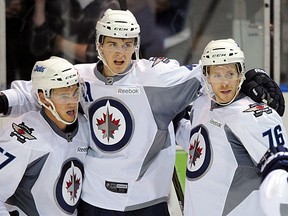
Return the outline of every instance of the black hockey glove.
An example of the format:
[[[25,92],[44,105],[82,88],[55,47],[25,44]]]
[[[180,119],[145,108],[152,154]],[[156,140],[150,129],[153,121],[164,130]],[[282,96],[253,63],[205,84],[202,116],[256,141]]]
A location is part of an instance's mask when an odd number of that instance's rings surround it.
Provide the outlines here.
[[[175,134],[178,127],[178,123],[180,122],[180,120],[184,118],[184,119],[188,119],[189,121],[190,117],[189,113],[191,109],[191,106],[187,106],[184,110],[178,113],[174,118],[172,122],[173,122],[174,130]]]
[[[8,100],[6,96],[6,95],[1,92],[0,93],[0,114],[2,114],[6,115],[8,111]]]
[[[262,69],[256,68],[257,69],[252,69],[246,72],[245,76],[246,78],[242,85],[241,90],[243,92],[256,102],[264,102],[272,108],[275,109],[280,116],[283,116],[285,109],[285,101],[282,93],[280,88],[276,82],[270,78],[266,72]]]

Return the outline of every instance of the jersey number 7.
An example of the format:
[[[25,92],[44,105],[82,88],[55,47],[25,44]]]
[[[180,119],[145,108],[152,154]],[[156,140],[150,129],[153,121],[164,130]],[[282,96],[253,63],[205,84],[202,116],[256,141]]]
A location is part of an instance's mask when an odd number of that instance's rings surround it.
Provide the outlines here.
[[[0,146],[0,154],[5,156],[4,160],[1,164],[1,160],[0,161],[0,170],[12,161],[15,157],[14,155],[13,155],[8,152],[3,153],[5,152],[4,151]],[[0,158],[1,159],[1,156]]]

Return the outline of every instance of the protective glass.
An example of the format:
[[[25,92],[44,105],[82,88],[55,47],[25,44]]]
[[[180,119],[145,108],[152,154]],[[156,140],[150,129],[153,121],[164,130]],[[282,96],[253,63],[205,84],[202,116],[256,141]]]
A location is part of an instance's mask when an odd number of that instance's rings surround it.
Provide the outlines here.
[[[106,43],[102,45],[104,50],[115,52],[120,52],[133,53],[135,51],[135,47],[133,43],[132,42],[128,42],[121,46],[116,43]]]
[[[213,66],[213,73],[211,70],[208,76],[210,82],[213,83],[220,83],[224,81],[224,80],[230,82],[239,80],[241,77],[241,75],[237,72],[236,67],[218,66]],[[211,67],[210,69],[212,69]]]
[[[58,93],[56,94],[52,89],[52,92],[50,98],[50,99],[56,103],[60,104],[77,103],[80,101],[82,92],[81,93],[81,88],[78,87],[73,93]]]

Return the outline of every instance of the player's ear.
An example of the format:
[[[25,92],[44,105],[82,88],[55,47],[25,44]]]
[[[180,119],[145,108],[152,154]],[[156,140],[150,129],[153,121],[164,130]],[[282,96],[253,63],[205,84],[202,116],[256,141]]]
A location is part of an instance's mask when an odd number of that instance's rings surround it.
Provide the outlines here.
[[[51,104],[47,101],[45,96],[43,92],[41,91],[39,91],[38,94],[38,96],[42,103],[43,103],[48,106]]]
[[[100,44],[98,47],[98,49],[101,53],[103,56],[103,44]]]

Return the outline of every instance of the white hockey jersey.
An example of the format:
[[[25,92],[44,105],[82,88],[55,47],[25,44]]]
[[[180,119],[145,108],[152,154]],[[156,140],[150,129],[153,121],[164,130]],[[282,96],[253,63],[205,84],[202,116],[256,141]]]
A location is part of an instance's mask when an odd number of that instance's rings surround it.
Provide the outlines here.
[[[261,216],[265,216],[261,208],[259,198],[259,188],[262,177],[257,165],[269,148],[269,145],[285,145],[287,148],[287,135],[281,119],[277,113],[266,105],[256,103],[247,97],[238,100],[227,106],[215,106],[215,103],[210,101],[207,96],[202,96],[193,103],[191,112],[192,130],[190,123],[184,122],[178,129],[176,135],[176,141],[186,149],[188,153],[186,173],[184,215],[189,216],[213,215],[214,216],[241,216],[246,215]],[[288,215],[287,209],[284,215]]]
[[[170,141],[168,126],[176,114],[181,111],[195,99],[201,84],[201,78],[202,74],[200,66],[179,66],[178,62],[164,58],[152,58],[148,60],[142,59],[133,63],[125,75],[120,75],[113,77],[104,77],[97,69],[97,64],[80,64],[75,66],[86,83],[87,89],[85,100],[81,103],[85,112],[88,117],[91,136],[91,148],[85,161],[85,175],[82,195],[82,199],[94,206],[106,209],[124,211],[139,209],[168,200],[169,191],[172,177],[175,158],[175,146]],[[11,105],[27,105],[31,110],[31,105],[26,102],[27,97],[33,104],[33,99],[29,94],[29,86],[16,82],[13,87],[19,90],[13,93],[4,91]]]
[[[49,121],[45,115],[38,112],[32,111],[9,121],[1,130],[0,137],[0,216],[9,215],[7,211],[12,212],[16,215],[40,216],[63,215],[77,215],[76,208],[79,202],[82,189],[83,179],[83,162],[87,153],[89,136],[86,118],[80,115],[77,122],[78,126],[72,131],[68,133],[62,132],[53,122]]]

